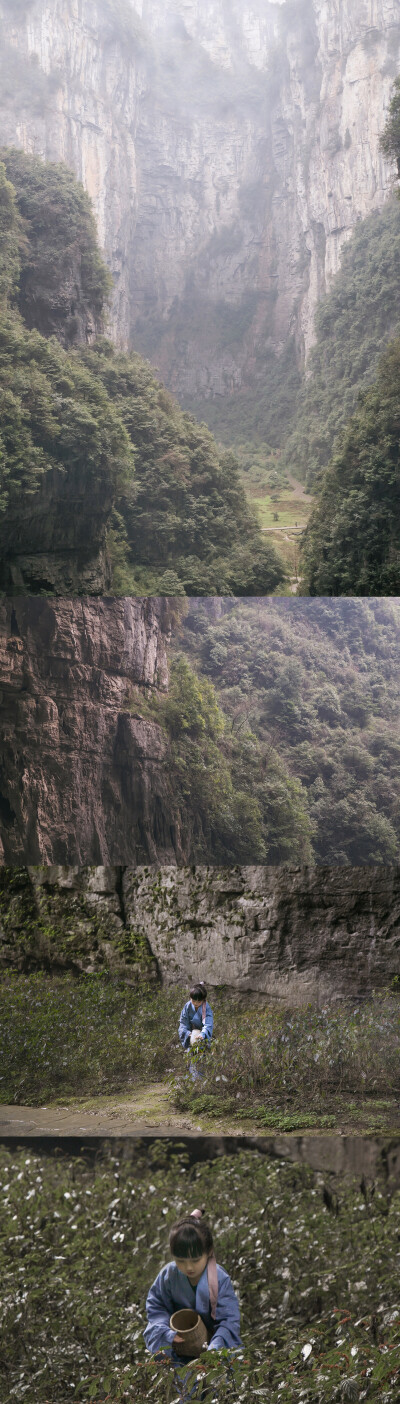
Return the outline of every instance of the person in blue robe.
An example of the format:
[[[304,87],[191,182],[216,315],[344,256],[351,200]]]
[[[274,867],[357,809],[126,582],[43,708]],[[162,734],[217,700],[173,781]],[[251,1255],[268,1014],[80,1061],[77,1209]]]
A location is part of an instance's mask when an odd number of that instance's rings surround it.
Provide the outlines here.
[[[207,1000],[207,990],[204,982],[198,982],[190,991],[190,998],[181,1011],[179,1027],[179,1038],[183,1048],[187,1050],[192,1046],[196,1046],[196,1042],[204,1047],[211,1041],[214,1023],[212,1010]],[[191,1073],[194,1078],[202,1076],[197,1057],[192,1060],[190,1067]]]
[[[240,1309],[229,1274],[217,1263],[218,1289],[218,1300],[216,1320],[211,1318],[206,1266],[203,1270],[196,1287],[174,1262],[169,1262],[161,1271],[149,1291],[146,1303],[148,1322],[144,1335],[148,1350],[154,1355],[163,1350],[176,1360],[179,1359],[179,1342],[175,1342],[174,1332],[170,1327],[170,1318],[178,1309],[185,1308],[198,1311],[210,1335],[209,1350],[240,1348]]]
[[[179,1354],[180,1339],[170,1326],[170,1319],[178,1309],[187,1308],[196,1311],[203,1321],[208,1335],[207,1351],[226,1349],[237,1350],[241,1348],[239,1303],[229,1275],[216,1261],[211,1229],[203,1218],[203,1211],[197,1210],[191,1215],[179,1221],[170,1232],[170,1245],[174,1259],[161,1270],[149,1291],[146,1303],[148,1323],[144,1333],[147,1350],[161,1359],[169,1358],[173,1367],[184,1366],[184,1372],[175,1370],[176,1384],[185,1390],[188,1381],[187,1364]],[[196,1393],[197,1383],[192,1393]]]

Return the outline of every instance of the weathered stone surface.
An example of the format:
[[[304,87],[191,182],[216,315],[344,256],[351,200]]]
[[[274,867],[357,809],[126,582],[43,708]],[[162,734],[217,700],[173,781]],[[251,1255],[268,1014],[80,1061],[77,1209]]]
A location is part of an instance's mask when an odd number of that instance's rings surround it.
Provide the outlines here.
[[[166,647],[169,625],[167,602],[137,599],[82,601],[17,598],[0,606],[0,679],[1,701],[0,834],[4,862],[65,863],[132,861],[174,861],[183,854],[165,763],[166,740],[161,728],[145,716],[145,698],[155,689],[166,690],[168,683]]]
[[[132,0],[121,7],[108,0],[32,0],[16,12],[9,0],[0,0],[3,51],[9,67],[15,65],[15,84],[1,106],[2,141],[71,164],[94,200],[100,236],[115,281],[111,328],[122,343],[134,332],[136,346],[149,347],[169,383],[182,395],[226,395],[256,370],[257,354],[269,347],[280,351],[289,333],[295,333],[300,355],[312,344],[315,304],[339,266],[341,249],[358,220],[381,206],[393,184],[393,174],[379,151],[379,138],[400,56],[399,0],[229,0]],[[228,335],[214,314],[222,305],[236,315]]]
[[[0,872],[0,965],[27,970],[41,965],[48,969],[73,968],[89,972],[106,968],[128,980],[160,978],[163,983],[189,984],[196,978],[205,978],[210,987],[224,984],[234,995],[262,1001],[276,999],[289,1005],[328,1001],[345,996],[362,996],[389,984],[400,971],[400,868],[351,869],[185,868],[120,868],[37,867]]]
[[[41,967],[55,973],[65,970],[94,974],[105,970],[134,984],[143,979],[149,982],[158,976],[157,966],[145,938],[131,927],[125,910],[122,885],[122,869],[102,867],[86,868],[54,866],[0,870],[0,969],[13,968],[25,973]]]
[[[126,870],[123,881],[125,907],[131,923],[145,934],[165,982],[190,982],[200,977],[212,985],[226,985],[234,992],[299,1004],[312,1000],[323,1001],[349,993],[364,993],[387,982],[400,971],[400,870],[396,868],[330,869],[249,867],[222,870],[200,867],[192,869]]]

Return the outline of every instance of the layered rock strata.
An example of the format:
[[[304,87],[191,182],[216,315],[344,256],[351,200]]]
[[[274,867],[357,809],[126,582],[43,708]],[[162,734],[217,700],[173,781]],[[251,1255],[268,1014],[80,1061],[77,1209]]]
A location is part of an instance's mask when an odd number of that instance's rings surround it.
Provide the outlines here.
[[[342,997],[361,997],[391,984],[400,971],[400,869],[394,868],[331,869],[237,867],[233,869],[155,867],[35,868],[18,871],[2,870],[0,901],[0,964],[26,970],[42,965],[47,969],[72,968],[90,973],[103,969],[130,981],[159,978],[164,984],[188,985],[194,980],[203,977],[211,987],[223,985],[237,997],[264,1001],[274,999],[294,1006],[310,1001],[321,1003]]]
[[[173,861],[182,854],[165,763],[166,741],[162,728],[146,716],[146,700],[154,690],[166,691],[168,683],[166,648],[169,627],[167,602],[135,599],[91,601],[20,599],[0,605],[0,688],[1,692],[0,837],[4,862],[46,862]]]

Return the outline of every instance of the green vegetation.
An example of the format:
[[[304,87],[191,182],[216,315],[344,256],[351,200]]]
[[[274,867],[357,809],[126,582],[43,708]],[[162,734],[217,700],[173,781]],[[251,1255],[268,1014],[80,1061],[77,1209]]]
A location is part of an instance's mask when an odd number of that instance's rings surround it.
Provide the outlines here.
[[[190,401],[189,408],[197,415],[201,414],[214,434],[225,443],[234,446],[245,441],[256,449],[266,442],[274,449],[280,448],[296,412],[297,397],[302,385],[301,373],[298,367],[294,340],[290,340],[279,357],[270,349],[264,351],[259,347],[255,349],[254,356],[256,363],[251,384],[245,381],[240,392],[236,391],[214,399]],[[297,472],[297,464],[292,469]],[[268,327],[264,335],[268,336]]]
[[[226,1355],[210,1353],[204,1359],[210,1404],[224,1404],[234,1396],[244,1403],[256,1396],[275,1404],[284,1397],[292,1404],[329,1404],[366,1398],[392,1404],[400,1367],[398,1280],[399,1196],[384,1187],[322,1180],[307,1167],[275,1163],[254,1150],[191,1166],[185,1151],[174,1143],[157,1142],[154,1146],[137,1148],[132,1159],[105,1155],[92,1162],[0,1149],[2,1216],[0,1263],[2,1286],[2,1350],[0,1368],[5,1393],[21,1404],[29,1396],[30,1404],[66,1403],[72,1396],[83,1404],[90,1400],[145,1403],[154,1396],[162,1404],[189,1397],[166,1363],[153,1361],[144,1351],[145,1297],[153,1279],[170,1257],[168,1234],[173,1221],[196,1203],[205,1203],[214,1227],[218,1260],[230,1274],[241,1303],[243,1350],[233,1360],[228,1384]],[[196,1399],[202,1398],[198,1361],[189,1371]]]
[[[126,431],[101,383],[76,352],[66,353],[55,339],[46,340],[36,331],[28,332],[18,315],[6,312],[0,319],[0,464],[1,474],[0,515],[3,550],[7,550],[9,517],[26,509],[26,498],[31,499],[37,491],[45,474],[57,471],[63,475],[69,474],[75,491],[78,483],[80,493],[87,498],[89,523],[91,500],[93,510],[101,492],[101,513],[111,512],[113,500],[125,479],[133,474],[133,453]],[[43,529],[43,544],[52,533],[51,521]],[[81,522],[81,531],[87,536],[89,525]],[[59,522],[58,533],[66,530],[66,524]],[[58,534],[53,525],[53,536]]]
[[[383,210],[358,224],[343,251],[341,267],[327,296],[318,306],[315,322],[317,340],[310,357],[307,376],[297,397],[295,424],[284,445],[284,465],[311,488],[322,470],[327,468],[338,440],[356,406],[359,395],[374,380],[382,354],[392,337],[400,332],[400,206],[397,198],[387,201]]]
[[[226,1113],[242,1122],[245,1117],[268,1129],[292,1130],[357,1123],[358,1118],[362,1118],[364,1128],[380,1130],[388,1117],[392,1130],[400,1124],[397,1102],[400,1086],[400,1010],[398,996],[386,994],[362,1003],[346,1001],[318,1010],[311,1005],[294,1011],[277,1008],[218,1009],[218,999],[214,1002],[217,1034],[202,1061],[203,1080],[193,1082],[188,1066],[174,1081],[175,1104],[182,1110],[191,1110],[196,1117],[203,1111],[216,1116]]]
[[[294,861],[295,843],[311,841],[314,861],[329,864],[394,863],[399,856],[398,796],[400,758],[399,707],[399,606],[396,602],[346,600],[341,602],[288,600],[277,602],[267,600],[226,602],[218,619],[201,603],[189,606],[176,647],[183,648],[198,676],[213,682],[225,721],[225,734],[230,738],[233,786],[248,793],[261,816],[261,832],[269,862]]]
[[[400,76],[395,80],[394,87],[387,120],[384,132],[381,139],[381,148],[385,155],[390,159],[394,159],[397,163],[399,176],[400,176]]]
[[[111,281],[99,254],[90,202],[70,172],[61,166],[47,166],[17,151],[3,152],[2,197],[4,236],[1,275],[3,305],[0,321],[0,427],[2,536],[5,555],[16,549],[9,521],[18,517],[18,550],[32,548],[29,498],[36,493],[46,475],[52,472],[52,487],[36,524],[35,550],[59,550],[85,542],[101,549],[107,531],[113,593],[242,594],[272,592],[283,582],[285,571],[272,545],[265,542],[244,493],[237,462],[231,453],[220,452],[207,429],[185,415],[138,356],[123,355],[102,339],[89,346],[82,345],[100,324]],[[86,502],[88,510],[77,512],[76,499]],[[16,240],[19,245],[19,280],[17,284]]]
[[[305,533],[302,562],[302,591],[312,595],[400,595],[400,337],[389,348],[382,360],[375,386],[366,393],[342,437],[322,481],[316,504]]]
[[[102,383],[132,442],[135,460],[135,477],[127,492],[116,501],[118,516],[113,518],[110,548],[118,571],[122,566],[118,554],[122,547],[127,593],[159,593],[159,586],[166,572],[173,571],[184,593],[196,595],[272,593],[285,576],[274,549],[264,542],[242,486],[238,464],[232,453],[221,452],[205,426],[199,426],[156,381],[150,367],[137,356],[115,352],[109,343],[101,343],[80,353],[86,366]]]
[[[212,992],[216,1034],[202,1061],[203,1078],[193,1083],[188,1064],[196,1056],[183,1054],[177,1035],[180,1010],[187,997],[187,989],[157,987],[143,974],[141,988],[135,990],[122,978],[50,974],[40,968],[29,975],[3,974],[0,982],[1,1048],[0,1104],[41,1105],[77,1098],[129,1097],[144,1085],[165,1083],[165,1121],[169,1121],[168,1096],[177,1110],[206,1118],[209,1130],[228,1123],[230,1131],[254,1127],[284,1131],[331,1127],[391,1133],[399,1128],[400,1058],[400,1012],[398,992],[383,992],[362,1001],[343,1000],[319,1011],[312,1004],[293,1011],[277,1004],[256,1008],[242,997],[239,1005],[223,987]]]
[[[64,165],[48,164],[17,149],[2,149],[0,155],[9,181],[13,187],[20,218],[20,269],[18,293],[18,308],[26,326],[40,331],[44,336],[57,335],[63,344],[72,346],[87,329],[88,321],[92,330],[101,327],[101,320],[111,289],[112,281],[98,248],[96,227],[89,198],[70,170]]]
[[[256,732],[244,727],[236,734],[229,717],[221,708],[213,684],[191,667],[182,653],[173,661],[169,695],[166,701],[155,699],[154,713],[167,729],[169,737],[168,762],[176,806],[187,815],[187,822],[191,827],[193,861],[224,862],[306,862],[312,859],[311,829],[302,788],[271,746],[266,754],[259,744]]]
[[[85,969],[85,958],[97,975],[109,970],[109,953],[111,948],[113,960],[112,968],[114,973],[127,972],[132,983],[155,978],[155,964],[144,935],[123,925],[120,911],[101,910],[91,899],[89,870],[82,869],[82,881],[74,891],[69,892],[67,905],[64,894],[56,887],[48,884],[46,870],[35,869],[29,874],[27,868],[0,868],[0,924],[2,936],[2,956],[5,964],[14,965],[14,939],[17,931],[17,970],[28,972],[37,968],[76,970]]]
[[[136,1079],[154,1080],[167,1074],[177,1041],[176,1032],[177,999],[171,1000],[168,995],[160,1008],[159,990],[155,996],[147,986],[138,991],[98,976],[77,977],[69,975],[50,977],[40,971],[29,976],[7,975],[0,984],[2,1066],[0,1084],[0,1103],[44,1104],[53,1098],[80,1095],[97,1095],[127,1090]]]
[[[4,165],[0,162],[0,305],[2,309],[7,305],[7,300],[14,293],[19,273],[19,254],[18,245],[19,225],[14,187],[7,179]]]
[[[343,258],[343,269],[329,298],[316,317],[320,337],[314,357],[312,377],[303,394],[303,408],[295,432],[286,447],[285,457],[299,466],[308,459],[308,477],[311,482],[321,466],[327,468],[317,489],[317,502],[306,532],[303,553],[303,593],[334,595],[398,595],[400,591],[399,472],[400,406],[399,383],[400,353],[400,288],[399,277],[400,239],[400,207],[398,199],[390,200],[381,215],[363,223],[356,232]],[[400,175],[400,78],[396,80],[381,148],[387,157],[396,159]],[[348,424],[352,393],[357,386],[360,402]],[[362,388],[377,370],[375,382],[369,391]],[[395,337],[382,356],[382,348]]]

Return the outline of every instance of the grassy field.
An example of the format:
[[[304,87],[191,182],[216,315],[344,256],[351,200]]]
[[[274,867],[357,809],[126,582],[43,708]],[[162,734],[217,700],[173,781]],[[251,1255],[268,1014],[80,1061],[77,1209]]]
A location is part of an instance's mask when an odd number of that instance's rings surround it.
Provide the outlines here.
[[[295,592],[299,581],[299,560],[302,535],[310,516],[314,499],[305,492],[304,485],[282,469],[279,453],[270,449],[268,445],[241,445],[235,448],[241,466],[243,483],[251,504],[256,510],[261,527],[283,560],[288,574],[288,585],[278,593],[290,595]]]
[[[307,501],[301,498],[296,498],[294,494],[283,496],[274,501],[268,493],[262,497],[256,497],[252,499],[258,510],[260,522],[264,529],[269,528],[278,536],[279,532],[296,529],[303,530],[308,520],[310,513],[310,508]]]
[[[139,1147],[133,1160],[107,1155],[95,1163],[0,1149],[0,1232],[1,1317],[0,1398],[20,1404],[65,1404],[68,1400],[139,1404],[175,1404],[190,1397],[167,1363],[152,1362],[144,1351],[145,1299],[150,1284],[169,1256],[168,1233],[177,1215],[203,1202],[213,1225],[218,1261],[229,1271],[241,1303],[243,1349],[234,1360],[228,1383],[225,1354],[204,1357],[205,1375],[190,1367],[192,1396],[216,1404],[257,1399],[323,1404],[380,1399],[381,1404],[395,1404],[400,1376],[400,1315],[398,1305],[400,1193],[391,1196],[381,1187],[323,1181],[304,1165],[294,1168],[250,1151],[192,1166],[177,1144],[159,1142],[149,1150]]]
[[[179,1013],[188,991],[180,988],[135,991],[100,977],[49,976],[41,972],[29,976],[7,975],[0,981],[0,1103],[43,1106],[58,1100],[126,1095],[147,1083],[165,1084],[166,1105],[206,1121],[208,1130],[228,1120],[230,1127],[300,1130],[324,1128],[373,1132],[398,1132],[400,1127],[400,997],[396,991],[379,994],[367,1002],[342,1002],[320,1010],[310,1005],[297,1010],[239,1005],[220,990],[212,998],[215,1017],[215,1036],[205,1058],[202,1079],[194,1083],[190,1074],[189,1057],[182,1052],[177,1036]]]

